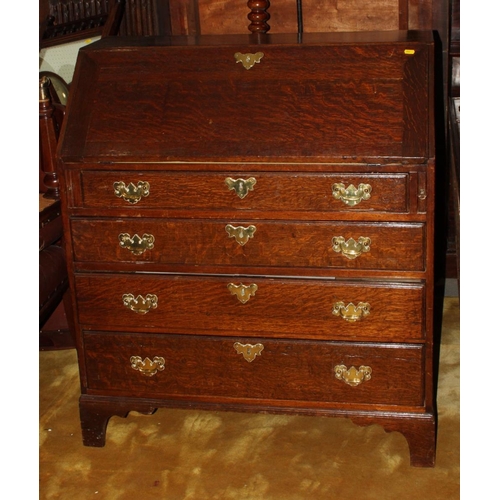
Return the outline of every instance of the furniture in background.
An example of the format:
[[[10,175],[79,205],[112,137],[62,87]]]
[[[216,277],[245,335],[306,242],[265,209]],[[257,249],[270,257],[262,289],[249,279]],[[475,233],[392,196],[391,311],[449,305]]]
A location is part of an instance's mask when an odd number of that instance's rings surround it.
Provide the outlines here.
[[[60,201],[50,200],[40,195],[39,204],[39,344],[39,350],[70,348],[75,348],[74,339],[69,325],[64,303],[68,301],[68,282],[64,251],[61,246],[62,226],[60,212]]]
[[[50,0],[40,1],[40,16],[39,39],[40,59],[39,68],[40,72],[55,74],[69,84],[71,83],[79,49],[103,37],[116,35],[122,20],[125,0]]]
[[[39,36],[40,48],[44,48],[69,43],[87,38],[112,36],[117,34],[123,16],[125,0],[63,0],[57,1],[49,0],[48,8],[42,10],[46,16],[40,21]]]
[[[451,205],[448,237],[455,249],[458,285],[460,289],[460,0],[451,0],[450,46],[449,55],[450,60],[449,65],[448,116],[448,156],[450,177],[451,195],[450,199]]]
[[[39,88],[40,148],[39,191],[39,346],[41,350],[65,348],[75,348],[71,317],[71,306],[68,307],[68,281],[65,257],[62,245],[62,224],[60,214],[60,196],[56,160],[56,151],[64,117],[70,82],[79,47],[86,44],[85,39],[92,38],[96,39],[117,34],[124,11],[124,0],[89,1],[77,0],[40,2],[39,46],[42,55],[46,55],[48,51],[66,50],[74,60],[65,61],[70,67],[67,80],[60,74],[45,70],[40,71]],[[44,68],[43,60],[40,68]]]
[[[68,280],[64,250],[60,244],[63,236],[59,190],[59,180],[56,169],[56,150],[60,128],[64,115],[65,107],[60,104],[57,92],[53,89],[50,78],[42,76],[39,81],[39,127],[40,135],[39,139],[40,151],[39,174],[39,349],[49,349],[74,347],[74,340],[69,327],[62,300],[64,296],[68,301]]]
[[[108,418],[134,410],[149,413],[159,406],[349,417],[360,425],[377,424],[406,436],[413,466],[433,466],[435,458],[434,281],[435,149],[434,140],[434,43],[431,31],[380,31],[351,33],[254,34],[186,37],[109,37],[80,50],[60,147],[63,216],[81,381],[80,411],[84,445],[104,446]]]

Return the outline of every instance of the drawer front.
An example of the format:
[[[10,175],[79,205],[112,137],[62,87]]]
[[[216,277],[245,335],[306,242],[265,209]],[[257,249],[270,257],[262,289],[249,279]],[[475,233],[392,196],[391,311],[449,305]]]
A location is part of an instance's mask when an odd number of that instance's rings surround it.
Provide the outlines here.
[[[169,265],[224,266],[260,266],[420,271],[424,269],[424,237],[425,225],[421,223],[392,223],[290,222],[233,219],[224,221],[205,219],[139,219],[132,218],[115,221],[102,219],[76,219],[72,221],[72,232],[75,262],[146,262]]]
[[[266,336],[293,338],[358,339],[385,341],[420,341],[425,337],[424,324],[424,307],[425,287],[421,284],[375,283],[333,280],[244,278],[240,277],[201,277],[195,276],[116,274],[77,274],[76,279],[76,293],[80,322],[83,328],[91,330],[144,331],[178,333],[225,335]]]
[[[119,171],[113,172],[83,171],[82,175],[83,203],[85,207],[129,209],[133,211],[150,208],[176,210],[216,210],[297,211],[359,211],[408,212],[409,175],[404,173],[396,174],[346,174],[262,173],[222,172],[218,173],[148,172]]]
[[[249,339],[244,338],[149,335],[87,333],[84,338],[88,389],[132,396],[190,398],[214,398],[219,397],[263,401],[268,400],[401,405],[421,405],[423,397],[423,347],[418,345],[386,344],[374,344],[271,340],[265,338]]]

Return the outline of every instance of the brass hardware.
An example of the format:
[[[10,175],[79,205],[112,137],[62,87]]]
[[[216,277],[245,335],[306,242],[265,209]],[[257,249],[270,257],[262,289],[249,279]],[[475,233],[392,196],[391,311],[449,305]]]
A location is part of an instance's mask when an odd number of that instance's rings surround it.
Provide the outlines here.
[[[371,379],[372,368],[368,366],[360,366],[358,371],[353,365],[349,369],[344,365],[338,365],[334,367],[335,377],[338,379],[343,381],[347,384],[354,387],[357,386],[363,382]]]
[[[131,294],[124,294],[122,297],[123,305],[135,313],[143,315],[148,313],[152,309],[156,309],[157,307],[158,299],[156,295],[152,294],[147,294],[145,298],[141,295],[135,297]]]
[[[124,248],[130,251],[135,255],[140,255],[146,251],[153,248],[155,239],[153,235],[147,234],[143,234],[142,238],[136,234],[132,237],[127,233],[121,233],[118,237],[120,247]]]
[[[133,356],[130,358],[131,366],[134,370],[137,370],[144,375],[150,377],[154,375],[159,371],[163,371],[165,367],[165,360],[163,357],[159,357],[155,356],[152,361],[148,356],[144,360],[139,356]]]
[[[352,260],[354,259],[363,253],[368,252],[370,249],[371,240],[367,237],[360,237],[357,242],[352,238],[346,241],[344,237],[333,237],[332,242],[332,246],[334,251],[338,253],[340,252],[348,259]]]
[[[232,295],[236,295],[239,301],[244,304],[253,296],[254,296],[259,287],[255,283],[247,286],[242,284],[238,285],[231,283],[226,286]]]
[[[260,355],[264,348],[264,347],[260,342],[254,345],[250,344],[242,344],[238,342],[234,342],[233,346],[238,353],[243,355],[243,356],[247,362],[252,362],[256,357],[256,356]]]
[[[128,202],[132,204],[136,204],[140,201],[142,197],[147,197],[149,194],[150,186],[147,181],[139,181],[136,186],[131,182],[127,187],[124,182],[120,181],[114,183],[113,186],[115,191],[114,192],[117,197],[122,198]]]
[[[332,187],[332,194],[335,199],[339,199],[349,206],[354,206],[358,204],[363,200],[368,200],[371,196],[372,187],[368,184],[359,184],[357,188],[352,184],[351,184],[346,188],[343,183],[335,183]]]
[[[229,224],[225,227],[227,234],[228,232],[229,237],[234,237],[238,243],[238,244],[242,246],[246,244],[250,238],[253,238],[253,236],[256,231],[256,226],[251,225],[246,228],[242,226],[235,227]]]
[[[239,178],[235,180],[229,177],[228,176],[225,180],[226,185],[228,186],[229,190],[234,190],[240,199],[242,199],[246,197],[249,191],[253,191],[254,186],[257,182],[255,178],[251,177],[245,180],[246,179]]]
[[[335,303],[333,307],[332,314],[336,316],[340,316],[348,322],[354,322],[358,321],[362,319],[370,314],[370,304],[363,302],[359,302],[357,306],[352,303],[345,305],[345,303],[340,301]]]
[[[417,195],[420,200],[425,200],[427,197],[427,193],[425,189],[424,188],[420,188],[418,192],[418,195]]]
[[[259,52],[254,54],[248,53],[243,54],[239,52],[234,54],[237,63],[241,62],[242,64],[247,70],[253,67],[256,63],[260,63],[260,61],[263,57],[265,53]]]
[[[413,49],[405,49],[404,52],[404,54],[409,55],[413,55],[415,54],[415,50]]]
[[[49,101],[50,99],[50,93],[49,88],[51,84],[51,79],[44,75],[39,81],[39,101]]]

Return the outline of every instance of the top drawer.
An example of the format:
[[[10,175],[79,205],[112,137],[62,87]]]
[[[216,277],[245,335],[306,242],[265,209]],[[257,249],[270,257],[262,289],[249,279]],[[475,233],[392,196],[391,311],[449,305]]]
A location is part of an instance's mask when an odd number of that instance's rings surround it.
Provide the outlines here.
[[[278,211],[317,211],[408,212],[410,174],[404,173],[384,174],[342,173],[308,174],[304,173],[220,172],[211,173],[159,171],[144,172],[124,171],[82,171],[82,205],[87,208],[117,208],[135,211],[139,209],[154,209],[185,210],[190,209]]]

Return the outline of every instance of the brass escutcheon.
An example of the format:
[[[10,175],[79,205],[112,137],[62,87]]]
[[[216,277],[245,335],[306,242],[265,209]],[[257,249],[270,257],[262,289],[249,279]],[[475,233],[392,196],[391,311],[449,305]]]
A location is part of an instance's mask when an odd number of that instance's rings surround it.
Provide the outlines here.
[[[371,379],[372,368],[368,366],[360,366],[359,370],[352,366],[348,369],[345,365],[337,365],[334,367],[335,377],[338,379],[343,381],[347,384],[354,387],[357,386],[363,382]]]
[[[122,297],[123,305],[135,313],[143,315],[148,313],[152,309],[157,309],[158,300],[157,296],[153,294],[147,294],[145,298],[141,295],[134,297],[133,294],[124,294]]]
[[[146,251],[154,248],[154,243],[155,239],[153,235],[147,234],[148,233],[143,234],[142,238],[136,234],[132,237],[127,233],[121,233],[118,237],[120,247],[124,248],[128,250],[135,255],[140,255]]]
[[[339,199],[349,206],[354,206],[358,204],[363,200],[368,200],[371,196],[372,187],[368,184],[359,184],[357,188],[352,184],[351,184],[346,188],[343,183],[335,183],[332,187],[332,194],[335,199]]]
[[[150,186],[147,181],[139,181],[136,186],[131,182],[127,187],[124,182],[120,181],[113,184],[114,192],[117,197],[122,198],[128,202],[132,204],[136,204],[140,201],[142,197],[147,197],[149,194]]]
[[[256,356],[260,355],[264,348],[264,347],[260,342],[254,345],[250,344],[242,344],[236,341],[233,345],[237,353],[242,354],[247,362],[252,362],[256,357]]]
[[[338,253],[341,252],[346,258],[351,260],[356,258],[363,253],[368,252],[370,249],[371,240],[367,237],[359,237],[357,242],[352,238],[346,241],[344,237],[338,236],[332,238],[332,246],[334,251]]]
[[[241,62],[242,64],[247,70],[253,67],[256,63],[260,63],[260,60],[264,57],[264,53],[258,52],[254,54],[250,53],[243,54],[239,52],[234,54],[237,63]]]
[[[227,224],[225,228],[229,236],[235,238],[239,245],[243,246],[247,243],[250,238],[253,238],[254,234],[256,231],[256,227],[253,225],[251,225],[246,228],[242,226],[237,226],[237,227]]]
[[[359,302],[357,306],[352,303],[347,304],[347,307],[344,302],[340,301],[335,303],[333,307],[332,314],[341,317],[348,322],[354,322],[358,321],[362,319],[370,314],[370,303]]]
[[[225,180],[225,184],[228,186],[229,190],[234,190],[238,197],[242,199],[246,197],[249,191],[252,191],[254,187],[257,182],[255,178],[251,177],[247,179],[243,179],[241,178],[235,179],[228,177]]]
[[[255,284],[251,284],[247,286],[242,284],[236,285],[232,283],[226,285],[231,294],[236,296],[240,302],[244,304],[249,301],[250,298],[255,295],[256,291],[258,290],[258,286]]]
[[[155,356],[152,361],[148,356],[144,360],[139,356],[132,356],[130,359],[132,369],[136,370],[146,376],[150,377],[154,375],[159,371],[163,371],[165,367],[165,359],[162,357]]]

